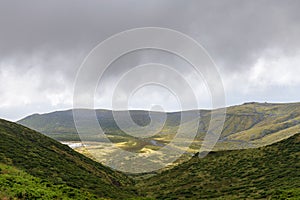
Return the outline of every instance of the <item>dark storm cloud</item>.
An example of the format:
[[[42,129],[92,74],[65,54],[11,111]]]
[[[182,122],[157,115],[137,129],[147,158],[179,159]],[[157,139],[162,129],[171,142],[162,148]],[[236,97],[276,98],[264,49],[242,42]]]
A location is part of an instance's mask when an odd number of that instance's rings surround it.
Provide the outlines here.
[[[121,31],[137,27],[156,26],[174,29],[190,35],[205,47],[222,72],[226,88],[226,79],[230,79],[231,74],[245,78],[249,70],[269,51],[278,51],[282,57],[294,57],[300,50],[300,14],[298,10],[300,6],[300,1],[294,0],[262,0],[258,1],[232,0],[223,1],[217,0],[195,0],[185,1],[167,0],[163,1],[159,0],[146,1],[134,0],[109,0],[105,1],[87,0],[29,0],[25,1],[9,0],[0,0],[0,79],[0,91],[4,91],[0,96],[4,102],[11,102],[11,105],[7,105],[11,111],[14,103],[9,100],[13,96],[10,91],[5,90],[9,86],[2,80],[9,80],[22,77],[30,78],[32,75],[25,72],[32,70],[37,79],[42,80],[36,88],[38,94],[32,93],[31,99],[36,99],[40,91],[54,92],[55,96],[60,96],[57,88],[70,88],[68,93],[72,93],[72,88],[76,73],[82,61],[92,48],[108,37]],[[47,110],[54,109],[40,98],[39,103]],[[11,85],[17,92],[19,88],[24,90],[24,85],[20,81],[19,85]],[[121,71],[109,73],[112,79]],[[238,89],[233,90],[235,95],[239,97]],[[140,60],[146,60],[144,55],[140,55]],[[298,67],[295,61],[292,70]],[[71,106],[68,104],[62,104],[62,107]],[[229,83],[227,87],[236,86]],[[249,97],[250,101],[255,98]],[[266,94],[271,92],[270,88]],[[10,78],[4,75],[9,74]],[[258,72],[254,70],[254,74]]]
[[[216,61],[227,67],[238,68],[249,65],[266,48],[282,48],[287,51],[292,51],[299,46],[300,20],[300,14],[297,10],[300,6],[300,1],[289,1],[272,0],[264,1],[242,1],[238,0],[220,1],[114,1],[93,1],[71,0],[44,1],[30,0],[25,2],[11,1],[1,1],[0,14],[1,33],[0,42],[1,57],[19,54],[33,54],[42,50],[52,54],[64,53],[70,51],[74,52],[74,56],[82,56],[98,43],[111,35],[130,28],[146,26],[159,26],[173,28],[188,34],[195,38],[206,47]]]
[[[186,33],[194,37],[205,46],[215,59],[228,67],[236,68],[243,67],[252,62],[265,48],[283,48],[287,51],[292,51],[299,46],[300,20],[300,14],[297,10],[300,6],[300,1],[281,1],[277,0],[261,1],[188,1],[83,1],[79,0],[49,1],[34,1],[30,0],[25,2],[15,1],[1,1],[0,13],[1,35],[0,39],[1,45],[0,50],[2,58],[9,55],[34,53],[42,50],[50,53],[62,53],[75,50],[86,53],[95,45],[112,34],[131,28],[145,26],[159,26],[173,28]]]

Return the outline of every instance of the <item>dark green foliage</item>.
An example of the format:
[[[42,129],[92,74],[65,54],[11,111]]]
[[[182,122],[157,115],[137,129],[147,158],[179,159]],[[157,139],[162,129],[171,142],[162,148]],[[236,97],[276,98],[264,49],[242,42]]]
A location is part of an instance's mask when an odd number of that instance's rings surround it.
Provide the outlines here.
[[[46,180],[56,185],[66,185],[75,188],[84,190],[97,195],[99,197],[126,198],[135,194],[126,187],[132,184],[131,180],[126,176],[118,172],[112,170],[72,150],[71,148],[41,134],[20,125],[2,120],[0,120],[0,162],[5,164],[12,165],[34,176],[43,180]]]
[[[190,160],[168,170],[149,178],[138,177],[137,185],[124,174],[116,172],[77,153],[68,147],[20,125],[0,120],[0,162],[15,166],[33,177],[33,182],[23,181],[29,177],[21,174],[21,180],[8,177],[9,181],[18,182],[23,186],[30,185],[37,188],[41,188],[42,193],[34,193],[33,195],[42,195],[49,192],[42,189],[47,185],[59,195],[61,191],[56,188],[64,189],[67,195],[74,195],[74,198],[80,198],[79,189],[83,194],[100,197],[109,197],[113,199],[134,199],[140,196],[151,199],[300,199],[300,134],[269,146],[254,149],[212,152],[206,157],[201,159],[196,156]],[[266,128],[263,134],[272,135],[274,130],[285,128],[298,124],[299,113],[297,110],[299,106],[295,104],[283,108],[279,105],[259,105],[247,104],[240,107],[233,107],[228,114],[226,130],[222,132],[225,135],[233,130],[237,131],[244,128],[263,127],[270,125],[271,132]],[[19,193],[14,190],[1,189],[1,197],[10,197],[9,195],[27,194],[32,195],[31,190]],[[177,113],[173,113],[171,119],[168,123],[176,123]],[[206,111],[203,115],[205,121],[210,111]],[[254,118],[249,112],[255,110]],[[229,115],[233,112],[239,113],[235,116]],[[6,183],[7,179],[0,178],[2,182]],[[265,117],[260,117],[263,110]],[[113,125],[108,123],[107,127],[111,126],[112,130]],[[276,122],[280,125],[273,127]],[[14,188],[15,185],[7,188]],[[240,127],[234,124],[240,124]]]
[[[12,198],[25,199],[73,199],[88,200],[97,199],[96,195],[94,195],[85,191],[77,189],[64,185],[55,185],[51,183],[41,179],[35,177],[13,167],[6,165],[0,163],[0,198],[3,199],[7,198],[14,199]]]
[[[263,148],[234,151],[212,152],[206,157],[202,159],[196,156],[184,163],[160,174],[145,180],[140,181],[138,185],[141,194],[146,194],[161,199],[182,199],[186,198],[199,199],[213,198],[236,199],[243,199],[247,198],[252,199],[263,199],[267,198],[282,199],[300,199],[300,133],[290,138],[281,142]]]

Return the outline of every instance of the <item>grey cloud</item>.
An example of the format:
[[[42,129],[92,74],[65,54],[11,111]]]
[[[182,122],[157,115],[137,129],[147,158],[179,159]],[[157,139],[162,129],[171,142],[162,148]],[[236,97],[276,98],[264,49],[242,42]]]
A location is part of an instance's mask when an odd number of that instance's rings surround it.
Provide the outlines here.
[[[190,16],[194,14],[195,20],[193,26],[192,32],[198,34],[198,39],[208,50],[212,56],[220,65],[228,70],[238,70],[250,66],[266,49],[275,48],[284,49],[288,54],[288,51],[292,52],[296,49],[299,49],[299,44],[300,40],[298,36],[300,32],[300,13],[296,11],[300,5],[298,1],[221,1],[215,2],[210,5],[199,6],[200,10],[194,6]]]
[[[205,47],[225,76],[229,76],[233,73],[243,73],[256,62],[268,49],[280,49],[282,56],[289,56],[300,50],[300,14],[298,10],[300,6],[300,1],[294,0],[264,0],[258,1],[236,0],[221,1],[217,0],[194,0],[188,1],[164,0],[143,1],[135,0],[108,0],[104,1],[84,0],[47,0],[43,1],[33,0],[22,1],[12,0],[1,0],[0,5],[0,69],[7,67],[5,63],[11,63],[18,68],[18,73],[22,74],[28,70],[34,68],[43,80],[42,84],[38,87],[40,91],[51,91],[57,93],[57,88],[71,88],[80,64],[93,47],[108,37],[121,31],[137,27],[156,26],[174,29],[187,34],[194,38]],[[156,56],[140,53],[132,61],[129,57],[123,61],[127,65],[145,62]],[[107,77],[114,80],[125,68],[112,70]],[[59,87],[60,82],[54,76],[65,79],[64,86]],[[173,63],[172,58],[163,58],[159,61],[170,60],[165,62]],[[5,84],[0,81],[1,89],[5,89]],[[239,92],[231,95],[239,97]],[[229,103],[238,102],[233,99]]]
[[[297,10],[300,6],[300,2],[295,0],[285,1],[276,0],[252,1],[241,1],[237,0],[221,1],[143,1],[130,0],[126,1],[82,1],[78,0],[48,1],[42,1],[31,0],[24,2],[14,1],[1,1],[0,14],[1,35],[0,40],[0,54],[2,58],[6,55],[33,54],[42,51],[53,51],[63,53],[72,50],[75,57],[84,55],[99,42],[111,35],[130,28],[145,26],[159,26],[176,29],[190,35],[198,40],[209,52],[216,61],[227,68],[237,69],[250,65],[265,48],[281,48],[287,51],[292,51],[299,46],[300,20],[300,14]]]

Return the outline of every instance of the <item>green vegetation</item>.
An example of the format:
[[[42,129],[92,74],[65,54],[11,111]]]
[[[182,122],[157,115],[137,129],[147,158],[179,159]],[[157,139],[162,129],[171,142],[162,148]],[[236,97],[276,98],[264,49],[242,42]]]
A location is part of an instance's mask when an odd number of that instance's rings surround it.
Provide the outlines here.
[[[97,199],[96,195],[77,189],[63,185],[55,185],[39,178],[37,178],[21,170],[19,170],[14,167],[2,164],[0,164],[0,199],[12,199],[16,198],[21,199],[78,199],[87,199],[85,200],[93,199]]]
[[[300,131],[300,103],[280,104],[256,103],[246,103],[242,105],[229,107],[226,112],[227,114],[223,130],[219,141],[213,150],[223,150],[244,149],[265,146],[289,137]],[[41,115],[37,114],[22,119],[18,123],[43,133],[50,137],[60,141],[78,141],[80,140],[75,127],[72,115],[72,110],[49,113]],[[112,142],[117,143],[127,142],[127,147],[122,145],[126,150],[135,151],[140,151],[145,147],[149,148],[153,150],[157,150],[157,146],[152,145],[150,141],[145,139],[141,140],[128,135],[119,129],[113,117],[112,111],[106,110],[95,110],[99,123]],[[178,111],[174,113],[167,113],[167,120],[164,127],[159,134],[155,135],[151,139],[167,144],[172,140],[178,129],[181,115]],[[191,148],[191,152],[197,152],[208,128],[211,117],[211,111],[207,110],[200,110],[198,111],[185,111],[188,112],[196,112],[200,114],[200,121],[197,138]],[[150,122],[149,111],[129,111],[133,120],[140,125],[146,125]],[[90,141],[95,141],[102,142],[100,138],[95,136],[98,130],[86,130]],[[158,119],[163,118],[163,113],[151,113]],[[190,131],[188,129],[190,121],[183,122],[186,131]],[[82,116],[89,116],[85,113],[89,110],[82,110]],[[124,115],[123,111],[119,111],[118,115]],[[132,129],[131,132],[136,132],[137,130]],[[82,120],[89,120],[83,117]]]
[[[51,199],[90,199],[97,198],[120,199],[300,199],[300,104],[272,104],[248,103],[239,106],[235,106],[227,108],[227,117],[221,137],[214,150],[204,158],[200,158],[196,155],[188,161],[184,156],[178,160],[177,165],[161,171],[142,175],[126,175],[106,167],[76,152],[69,147],[28,128],[0,119],[0,198],[32,199],[36,198]],[[119,129],[113,119],[111,111],[97,110],[98,119],[111,141],[117,143],[120,147],[130,151],[141,151],[156,150],[171,141],[179,126],[180,113],[168,113],[165,126],[160,133],[148,139],[139,140],[126,134]],[[34,115],[18,122],[41,131],[45,134],[59,140],[70,141],[75,141],[79,139],[75,129],[71,111],[64,111],[41,115]],[[201,119],[197,137],[191,148],[191,152],[197,152],[208,126],[211,111],[200,111]],[[141,125],[149,124],[149,117],[146,111],[130,111],[134,121]],[[90,134],[91,141],[100,149],[94,149],[101,153],[101,140],[94,138],[94,130],[87,130]],[[183,125],[188,127],[191,122],[187,121]],[[156,113],[156,117],[160,117],[160,113]]]
[[[146,194],[151,197],[159,199],[184,199],[188,198],[195,199],[247,199],[300,199],[300,133],[290,138],[269,146],[256,149],[211,152],[207,157],[203,158],[196,156],[190,160],[150,178],[141,180],[137,185],[141,194]]]
[[[135,196],[135,192],[127,188],[132,184],[132,180],[123,174],[112,170],[72,150],[71,148],[41,134],[37,132],[17,124],[1,120],[0,121],[0,163],[15,167],[35,177],[55,185],[63,185],[91,193],[95,194],[98,197],[125,198]]]

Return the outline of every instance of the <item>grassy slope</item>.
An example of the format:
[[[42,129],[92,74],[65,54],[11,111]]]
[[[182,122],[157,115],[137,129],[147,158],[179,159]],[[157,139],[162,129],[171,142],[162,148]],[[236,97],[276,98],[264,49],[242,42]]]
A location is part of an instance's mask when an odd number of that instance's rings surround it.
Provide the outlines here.
[[[192,199],[215,198],[223,199],[260,198],[265,198],[269,197],[286,199],[293,196],[296,200],[300,195],[300,170],[300,135],[298,134],[290,138],[272,145],[255,149],[213,152],[203,159],[196,157],[156,176],[139,181],[136,188],[140,195],[160,199],[167,199],[188,198]],[[0,197],[6,197],[22,195],[43,195],[47,196],[56,195],[66,190],[66,198],[70,195],[80,198],[80,193],[92,198],[91,193],[101,197],[110,197],[115,199],[135,197],[134,191],[128,189],[127,185],[133,185],[132,181],[125,175],[111,170],[75,152],[70,148],[25,127],[2,120],[0,120],[0,163],[6,163],[0,165],[1,172],[0,181]],[[14,166],[22,170],[19,171],[8,166]],[[57,194],[49,193],[48,187]],[[30,188],[36,188],[35,194]],[[10,184],[4,189],[3,184]]]
[[[300,103],[282,104],[249,103],[241,105],[227,108],[227,115],[220,141],[214,150],[220,150],[237,149],[264,146],[279,141],[292,135],[300,131]],[[58,140],[79,140],[74,124],[72,116],[72,111],[69,110],[40,115],[33,115],[20,120],[18,123],[22,124],[45,134]],[[103,129],[109,134],[121,136],[119,141],[126,141],[126,136],[117,126],[113,120],[111,111],[105,110],[97,110],[97,115]],[[168,113],[168,118],[165,126],[160,135],[157,135],[155,139],[161,140],[167,142],[172,139],[178,128],[180,117],[180,113]],[[210,111],[200,110],[201,120],[197,138],[201,141],[207,130],[210,119]],[[147,124],[149,120],[148,112],[142,111],[131,111],[131,115],[138,124]],[[118,137],[113,138],[118,140]]]
[[[74,151],[69,147],[30,129],[14,123],[8,122],[4,120],[0,120],[0,163],[4,163],[18,168],[33,176],[41,179],[56,185],[66,185],[70,187],[81,189],[97,195],[98,197],[125,198],[133,195],[133,192],[126,188],[127,186],[132,184],[131,180],[126,176],[118,172],[116,172]]]
[[[64,185],[54,185],[51,183],[41,179],[33,176],[25,172],[14,167],[3,164],[0,163],[0,199],[12,199],[16,198],[21,199],[78,199],[87,199],[85,200],[93,199],[97,199],[97,197],[90,193],[77,189]]]
[[[272,145],[255,149],[240,150],[213,152],[203,159],[196,157],[170,170],[165,171],[158,175],[145,180],[140,181],[138,185],[140,189],[140,193],[146,195],[160,199],[182,199],[186,198],[197,199],[215,198],[218,199],[243,199],[247,198],[252,199],[256,198],[261,199],[269,198],[280,199],[300,199],[300,134],[293,135],[293,137]]]

